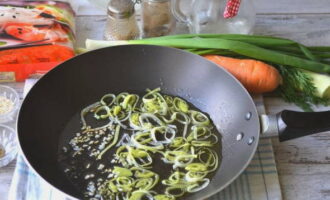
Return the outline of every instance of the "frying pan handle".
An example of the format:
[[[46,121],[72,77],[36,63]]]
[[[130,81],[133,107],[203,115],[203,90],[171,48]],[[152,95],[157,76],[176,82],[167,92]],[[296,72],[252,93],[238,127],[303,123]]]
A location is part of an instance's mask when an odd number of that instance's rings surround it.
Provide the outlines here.
[[[279,135],[279,139],[281,142],[284,141],[300,137],[330,130],[330,111],[318,112],[299,112],[293,111],[285,110],[277,114],[277,120]]]
[[[312,134],[330,130],[330,111],[320,112],[300,112],[285,110],[275,115],[261,115],[260,118],[261,120],[262,136],[270,137],[271,136],[279,136],[279,140],[282,142],[288,140]]]

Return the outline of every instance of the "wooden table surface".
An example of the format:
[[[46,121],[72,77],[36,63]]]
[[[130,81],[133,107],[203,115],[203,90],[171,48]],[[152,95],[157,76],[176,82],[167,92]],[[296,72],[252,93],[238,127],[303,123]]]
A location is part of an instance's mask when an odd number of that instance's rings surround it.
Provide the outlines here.
[[[323,200],[330,199],[330,132],[326,132],[282,143],[279,143],[276,138],[272,139],[275,152],[276,160],[283,197],[286,200]],[[253,0],[257,13],[257,19],[254,34],[278,36],[289,38],[308,45],[326,45],[330,46],[330,0],[275,0]],[[84,46],[84,42],[85,38],[101,39],[105,21],[105,17],[103,12],[96,9],[83,0],[81,0],[82,6],[78,9],[77,24],[77,40],[78,46]],[[13,162],[5,167],[0,169],[0,200],[6,200],[13,173],[15,162]],[[265,102],[266,109],[268,113],[276,113],[284,109],[300,110],[296,106],[283,102],[280,98],[266,97]],[[23,83],[10,84],[22,93]],[[330,107],[317,107],[316,110],[330,110]]]

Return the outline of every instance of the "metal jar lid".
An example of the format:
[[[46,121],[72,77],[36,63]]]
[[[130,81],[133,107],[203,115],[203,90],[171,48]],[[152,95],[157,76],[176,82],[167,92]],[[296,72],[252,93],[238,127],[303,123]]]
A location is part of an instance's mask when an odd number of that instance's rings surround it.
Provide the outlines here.
[[[134,8],[134,4],[132,0],[110,0],[109,4],[108,5],[108,15],[112,16],[112,17],[121,19],[128,18],[133,15],[135,11]]]

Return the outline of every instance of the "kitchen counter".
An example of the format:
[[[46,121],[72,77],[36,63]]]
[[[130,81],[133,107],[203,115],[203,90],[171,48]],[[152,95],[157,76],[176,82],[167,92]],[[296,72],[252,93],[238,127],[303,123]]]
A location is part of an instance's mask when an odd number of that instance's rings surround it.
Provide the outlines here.
[[[323,200],[330,199],[330,132],[326,132],[282,143],[279,142],[277,138],[272,139],[282,192],[283,199],[292,200]],[[307,45],[330,45],[330,0],[290,0],[292,1],[280,0],[275,1],[269,0],[254,0],[257,12],[257,18],[254,34],[277,36],[289,38]],[[86,2],[82,0],[82,6],[78,9],[77,24],[77,42],[78,46],[84,46],[84,42],[86,38],[101,39],[102,37],[105,21],[105,17],[103,12],[94,8]],[[9,165],[0,169],[0,200],[6,200],[15,165],[15,161]],[[279,98],[275,97],[264,97],[264,102],[267,113],[271,114],[276,113],[284,109],[300,110],[298,107],[284,102]],[[23,82],[7,84],[15,88],[21,95],[24,86]],[[316,110],[330,110],[330,107],[317,107]]]

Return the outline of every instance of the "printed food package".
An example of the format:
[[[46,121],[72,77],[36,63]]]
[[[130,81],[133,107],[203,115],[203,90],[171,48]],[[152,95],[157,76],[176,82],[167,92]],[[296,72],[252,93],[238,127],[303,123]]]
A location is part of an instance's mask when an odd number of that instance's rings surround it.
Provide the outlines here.
[[[0,82],[4,82],[23,81],[27,78],[32,75],[45,73],[62,62],[74,56],[74,51],[73,46],[75,39],[75,35],[74,12],[69,3],[57,1],[34,1],[6,0],[0,2]]]

